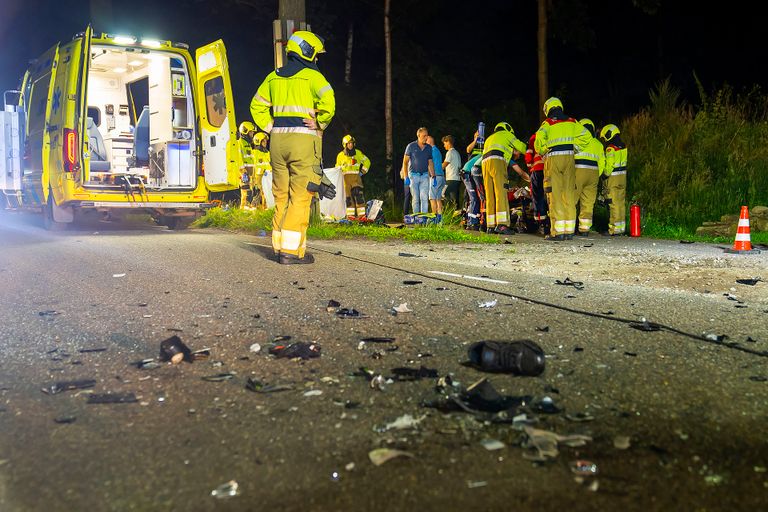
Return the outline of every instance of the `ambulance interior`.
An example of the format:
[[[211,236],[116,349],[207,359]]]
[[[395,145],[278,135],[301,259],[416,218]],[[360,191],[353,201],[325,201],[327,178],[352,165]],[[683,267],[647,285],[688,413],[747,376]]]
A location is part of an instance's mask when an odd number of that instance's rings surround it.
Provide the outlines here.
[[[87,185],[95,187],[138,185],[151,189],[191,188],[196,185],[195,136],[195,114],[190,84],[190,76],[184,59],[174,54],[142,49],[130,49],[107,46],[92,46],[87,88],[87,111],[86,128],[90,158],[90,166]]]

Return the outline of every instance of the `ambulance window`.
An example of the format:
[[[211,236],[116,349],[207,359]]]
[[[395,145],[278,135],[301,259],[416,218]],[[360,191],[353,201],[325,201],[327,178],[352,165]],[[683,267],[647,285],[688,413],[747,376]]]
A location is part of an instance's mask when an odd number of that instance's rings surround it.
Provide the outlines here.
[[[35,82],[32,88],[29,103],[29,112],[28,133],[33,133],[40,132],[44,129],[45,118],[48,96],[48,88],[50,81],[50,74],[46,74]]]
[[[216,76],[206,81],[204,87],[206,102],[206,111],[208,120],[211,125],[217,128],[221,127],[227,116],[227,108],[224,90],[223,80],[221,76]]]
[[[94,123],[99,128],[101,124],[101,110],[97,107],[89,106],[87,109],[87,116],[93,119]]]

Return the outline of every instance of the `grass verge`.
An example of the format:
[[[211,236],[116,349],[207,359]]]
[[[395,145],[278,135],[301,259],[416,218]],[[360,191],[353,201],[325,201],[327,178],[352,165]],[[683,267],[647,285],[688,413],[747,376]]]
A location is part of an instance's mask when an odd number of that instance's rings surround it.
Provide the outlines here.
[[[681,226],[676,226],[667,224],[663,224],[651,218],[646,220],[643,225],[642,236],[646,237],[673,240],[681,240],[702,242],[724,244],[733,244],[735,235],[728,237],[704,235],[697,235],[694,230]],[[756,232],[750,234],[751,244],[768,244],[768,232]]]
[[[399,228],[384,226],[349,224],[319,224],[308,227],[307,234],[309,239],[346,239],[365,238],[379,241],[390,240],[400,240],[414,242],[431,242],[497,244],[503,243],[503,238],[498,236],[466,231],[455,225],[434,225]],[[252,233],[271,230],[273,210],[265,211],[213,208],[193,224],[197,227],[217,227],[237,231]]]

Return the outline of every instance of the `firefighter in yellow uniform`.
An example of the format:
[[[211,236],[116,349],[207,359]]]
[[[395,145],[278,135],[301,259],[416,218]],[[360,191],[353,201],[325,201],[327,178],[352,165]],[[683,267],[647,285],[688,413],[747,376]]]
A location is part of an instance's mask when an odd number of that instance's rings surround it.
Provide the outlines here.
[[[248,209],[250,201],[249,194],[252,199],[252,188],[254,180],[253,139],[256,129],[253,123],[246,121],[239,124],[239,142],[241,166],[240,167],[240,209]]]
[[[626,227],[626,200],[627,147],[619,135],[620,131],[616,125],[608,124],[601,129],[600,138],[605,142],[605,167],[603,174],[607,177],[605,183],[607,190],[607,201],[609,208],[609,226],[607,235],[616,236],[624,234]]]
[[[527,146],[515,136],[512,128],[507,122],[500,122],[495,126],[494,133],[486,138],[483,148],[481,168],[485,190],[485,198],[487,231],[505,235],[510,235],[514,233],[510,227],[508,191],[508,167],[516,167],[515,171],[530,182],[530,178],[514,163],[513,153],[517,151],[524,154]]]
[[[313,263],[315,258],[306,251],[306,232],[309,221],[311,200],[315,194],[329,198],[335,197],[335,188],[323,173],[321,164],[322,146],[322,133],[335,115],[335,97],[333,89],[318,69],[316,61],[319,54],[325,52],[323,40],[309,31],[297,31],[291,35],[286,45],[287,63],[269,74],[259,87],[250,105],[251,113],[257,125],[271,136],[270,155],[273,172],[273,193],[275,201],[275,212],[273,220],[272,245],[280,264]]]
[[[352,217],[355,218],[365,214],[366,205],[363,190],[363,183],[361,177],[369,171],[370,167],[370,162],[369,158],[356,148],[356,141],[352,135],[346,135],[342,141],[343,150],[337,155],[336,163],[336,167],[342,170],[344,180],[346,200],[346,214],[348,218]]]
[[[590,138],[588,131],[574,119],[564,115],[562,102],[558,98],[552,97],[545,102],[543,109],[546,118],[536,134],[535,149],[545,160],[545,177],[549,177],[549,186],[551,190],[550,212],[551,234],[547,240],[561,240],[572,239],[576,226],[576,175],[574,154],[576,150],[586,147]]]
[[[254,142],[252,154],[253,156],[254,176],[252,181],[253,197],[253,201],[261,209],[266,209],[266,199],[263,191],[262,180],[265,174],[269,175],[272,170],[268,145],[269,138],[266,133],[260,132],[253,137]]]
[[[596,129],[594,123],[589,119],[585,118],[578,121],[589,133],[591,137],[587,146],[578,151],[575,155],[576,179],[576,196],[578,211],[578,235],[587,236],[592,226],[594,206],[596,201],[599,178],[605,167],[605,156],[602,143],[596,137]]]

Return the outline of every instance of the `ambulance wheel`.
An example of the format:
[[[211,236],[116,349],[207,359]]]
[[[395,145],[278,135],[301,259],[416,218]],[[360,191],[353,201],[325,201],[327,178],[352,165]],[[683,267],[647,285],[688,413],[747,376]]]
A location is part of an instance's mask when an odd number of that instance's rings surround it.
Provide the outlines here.
[[[186,229],[191,225],[194,220],[194,217],[181,217],[170,216],[161,218],[161,224],[167,226],[171,230],[182,230]]]
[[[48,200],[43,209],[43,225],[46,230],[51,231],[59,231],[66,230],[70,224],[66,223],[58,222],[55,219],[53,210],[54,206],[53,201],[53,193],[49,189]]]

